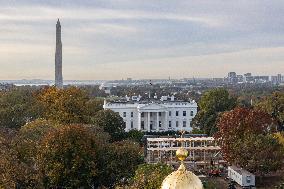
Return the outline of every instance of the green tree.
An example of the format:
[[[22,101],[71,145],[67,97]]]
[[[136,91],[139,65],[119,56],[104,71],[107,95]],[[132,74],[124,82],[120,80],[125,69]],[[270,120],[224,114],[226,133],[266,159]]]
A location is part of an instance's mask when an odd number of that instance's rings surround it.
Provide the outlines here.
[[[115,142],[110,144],[102,153],[102,154],[99,158],[98,168],[99,172],[97,178],[100,183],[99,184],[104,186],[111,187],[118,183],[125,182],[130,179],[133,175],[139,164],[143,163],[143,155],[142,150],[139,145],[140,144],[130,141],[121,141]]]
[[[98,144],[92,132],[87,128],[83,126],[79,125],[70,125],[61,127],[54,131],[47,134],[44,138],[41,143],[39,152],[38,157],[38,165],[40,169],[42,175],[43,182],[45,187],[81,188],[82,187],[90,188],[93,184],[93,177],[97,174],[96,161],[96,153]]]
[[[264,100],[260,101],[256,106],[262,109],[274,117],[278,123],[279,129],[283,129],[284,125],[284,93],[278,92],[274,92],[273,94],[264,98]]]
[[[142,139],[144,135],[145,134],[141,131],[139,131],[135,129],[133,130],[131,130],[125,133],[126,136],[125,137],[126,139],[134,141],[140,143],[142,143]]]
[[[123,139],[125,131],[125,123],[118,113],[115,112],[111,110],[102,110],[98,112],[97,112],[92,119],[93,124],[96,126],[103,128],[105,132],[109,133],[109,134],[111,137],[111,141],[118,141]]]
[[[235,144],[234,152],[235,156],[234,159],[235,159],[234,163],[245,169],[257,174],[261,175],[276,171],[281,169],[283,165],[283,160],[284,156],[283,151],[283,146],[271,135],[266,135],[246,134],[242,140],[237,140]]]
[[[26,122],[31,121],[41,116],[41,109],[37,102],[33,91],[29,89],[21,88],[17,88],[9,91],[1,92],[0,95],[0,127],[19,128],[26,123]]]
[[[276,170],[281,167],[283,155],[282,147],[276,139],[271,135],[275,130],[275,124],[271,116],[262,110],[245,108],[234,108],[236,109],[224,113],[219,120],[217,125],[218,127],[218,131],[215,135],[215,137],[221,147],[224,158],[231,164],[235,164],[252,172],[261,174]]]
[[[206,134],[210,135],[214,134],[217,130],[216,126],[216,122],[219,115],[225,111],[227,111],[233,109],[236,105],[236,98],[231,97],[228,92],[228,91],[222,88],[217,88],[219,89],[213,89],[209,91],[206,92],[201,98],[200,102],[198,103],[199,107],[199,110],[193,121],[193,126],[199,127],[202,131],[203,129]]]
[[[168,165],[159,163],[157,164],[144,164],[140,165],[136,171],[132,181],[131,187],[129,188],[142,189],[156,189],[161,187],[163,180],[174,170]]]

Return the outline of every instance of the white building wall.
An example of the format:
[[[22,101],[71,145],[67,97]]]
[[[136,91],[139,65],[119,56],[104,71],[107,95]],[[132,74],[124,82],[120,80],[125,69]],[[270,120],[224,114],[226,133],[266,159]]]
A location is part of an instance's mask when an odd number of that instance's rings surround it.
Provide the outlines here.
[[[143,128],[142,123],[144,120],[144,130],[142,131],[149,131],[149,125],[147,124],[151,123],[152,127],[152,131],[165,131],[172,130],[176,131],[181,130],[192,131],[191,122],[192,120],[197,113],[197,104],[194,102],[166,102],[160,103],[140,104],[139,102],[131,103],[120,103],[115,102],[115,103],[104,103],[104,109],[109,109],[119,113],[120,116],[122,117],[126,124],[126,131],[130,130],[135,129],[139,130],[139,112],[144,113],[144,117],[141,115],[140,123]],[[148,114],[151,114],[150,118],[150,122],[148,120]],[[159,122],[161,120],[161,127],[159,127]],[[171,122],[171,127],[169,126],[169,122]],[[183,114],[184,110],[186,113],[186,115]],[[175,114],[178,110],[178,115]],[[158,117],[159,121],[157,120],[157,113]],[[130,115],[133,114],[133,117]],[[178,126],[176,125],[178,122]]]

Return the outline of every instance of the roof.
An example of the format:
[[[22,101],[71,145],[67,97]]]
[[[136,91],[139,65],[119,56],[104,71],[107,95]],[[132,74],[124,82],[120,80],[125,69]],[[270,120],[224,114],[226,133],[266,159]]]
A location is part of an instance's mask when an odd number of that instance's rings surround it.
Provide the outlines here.
[[[236,166],[229,166],[229,168],[233,169],[233,170],[242,175],[242,174],[253,175],[255,175],[251,173],[246,170]]]

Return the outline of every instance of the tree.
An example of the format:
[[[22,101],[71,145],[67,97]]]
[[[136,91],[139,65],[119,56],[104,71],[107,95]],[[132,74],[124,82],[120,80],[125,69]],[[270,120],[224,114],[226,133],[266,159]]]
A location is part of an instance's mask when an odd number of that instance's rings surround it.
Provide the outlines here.
[[[136,171],[132,181],[131,187],[129,188],[142,189],[156,189],[161,187],[163,180],[174,170],[168,165],[160,163],[159,163],[157,164],[144,164],[140,165]]]
[[[39,185],[40,185],[40,181],[38,177],[39,172],[38,174],[37,164],[36,159],[37,161],[37,155],[39,150],[39,146],[42,140],[45,135],[52,131],[54,131],[60,126],[56,124],[50,121],[49,121],[42,119],[38,119],[36,120],[28,123],[22,127],[14,138],[12,144],[13,144],[13,148],[17,157],[18,161],[27,166],[28,170],[25,172],[33,175],[30,177],[34,179],[25,181],[26,182],[33,183],[34,186]]]
[[[276,171],[281,169],[283,162],[283,146],[271,135],[264,135],[246,134],[243,140],[236,141],[234,150],[235,158],[235,163],[241,167],[246,169],[256,174],[260,174],[261,175]]]
[[[103,151],[103,155],[99,156],[98,171],[99,169],[97,179],[100,183],[98,184],[106,186],[111,187],[118,183],[125,182],[130,179],[133,175],[139,164],[143,163],[143,155],[142,150],[139,145],[140,144],[130,141],[121,141],[112,143]]]
[[[54,131],[47,134],[44,138],[41,143],[39,152],[38,157],[39,162],[38,163],[41,173],[41,177],[43,181],[45,187],[81,188],[82,187],[90,188],[93,184],[93,177],[97,174],[96,161],[96,150],[98,147],[97,141],[91,131],[87,128],[80,125],[69,125],[67,126],[61,127]]]
[[[37,103],[35,96],[32,90],[28,89],[16,88],[18,89],[13,89],[9,91],[3,92],[0,93],[0,127],[17,128],[19,128],[26,123],[26,122],[31,121],[41,116],[41,111],[40,107]]]
[[[85,92],[75,87],[71,87],[66,89],[59,89],[55,87],[49,87],[44,89],[38,94],[37,98],[40,104],[42,105],[44,112],[43,114],[44,118],[56,121],[59,123],[67,124],[78,123],[87,123],[89,118],[89,114],[88,109],[86,105],[89,99]]]
[[[87,108],[89,113],[87,114],[94,115],[101,110],[103,110],[103,108],[104,100],[99,98],[93,98],[89,100],[86,103],[86,108]]]
[[[15,165],[17,161],[17,159],[12,150],[12,148],[11,141],[15,134],[12,130],[8,129],[5,129],[1,128],[0,131],[0,173],[1,171],[0,178],[0,188],[12,188],[16,186],[17,180],[17,176],[14,176],[13,173],[16,169]]]
[[[125,137],[126,139],[131,140],[137,142],[141,144],[142,143],[142,139],[144,135],[145,134],[141,131],[139,131],[135,129],[133,130],[131,130],[125,133],[126,136]]]
[[[275,137],[278,141],[283,147],[284,149],[284,132],[278,132],[274,134],[274,139]]]
[[[111,137],[111,141],[117,141],[122,140],[125,132],[125,123],[118,113],[115,112],[111,110],[102,110],[98,112],[97,112],[93,118],[92,119],[93,124],[96,126],[103,128],[105,132],[109,133],[109,134]]]
[[[234,110],[224,113],[217,123],[218,131],[215,135],[215,137],[221,147],[224,158],[230,163],[235,164],[255,173],[267,173],[271,171],[274,171],[280,167],[283,157],[282,148],[278,141],[270,135],[275,131],[275,124],[271,116],[262,110],[245,108],[235,108]]]
[[[259,102],[256,106],[262,109],[274,117],[278,123],[279,129],[283,129],[284,125],[284,93],[279,92],[275,92],[271,95],[266,97],[263,101]]]
[[[208,91],[202,96],[200,101],[198,104],[200,109],[195,117],[193,122],[193,126],[199,127],[200,129],[205,131],[205,133],[209,135],[213,135],[217,130],[216,126],[216,122],[218,117],[222,112],[227,111],[233,109],[236,105],[236,99],[230,96],[227,90],[226,90],[222,88],[217,88],[219,89],[213,89],[209,91]]]

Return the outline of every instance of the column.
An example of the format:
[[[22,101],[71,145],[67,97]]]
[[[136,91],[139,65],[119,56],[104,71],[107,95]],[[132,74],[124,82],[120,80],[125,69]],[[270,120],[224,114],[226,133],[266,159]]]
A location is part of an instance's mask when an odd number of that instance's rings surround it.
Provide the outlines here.
[[[147,112],[147,120],[148,132],[152,131],[151,130],[150,125],[150,112]]]
[[[156,123],[156,131],[159,131],[159,112],[156,112],[156,120],[157,118]]]
[[[138,111],[138,128],[137,128],[139,132],[141,129],[141,112]],[[144,126],[145,128],[145,123]]]
[[[168,124],[168,114],[166,110],[164,113],[165,114],[164,127],[165,131],[168,131],[168,127],[169,129]]]

